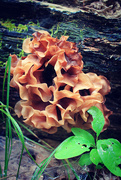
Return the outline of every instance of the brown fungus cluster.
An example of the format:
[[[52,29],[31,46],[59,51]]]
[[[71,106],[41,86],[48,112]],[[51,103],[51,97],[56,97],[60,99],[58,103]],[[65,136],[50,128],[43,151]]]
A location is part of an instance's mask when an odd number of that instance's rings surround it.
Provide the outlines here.
[[[104,104],[105,101],[104,96],[110,92],[110,86],[108,80],[102,76],[98,76],[94,73],[86,73],[82,72],[83,64],[81,53],[78,52],[78,49],[74,43],[67,41],[68,36],[63,36],[59,39],[51,37],[49,33],[45,31],[40,32],[35,32],[33,35],[33,39],[28,38],[24,40],[23,45],[23,50],[29,55],[20,59],[15,55],[11,55],[12,59],[11,71],[12,77],[10,84],[10,86],[15,88],[19,90],[21,100],[15,104],[15,112],[19,118],[22,115],[25,120],[24,122],[29,125],[43,130],[49,133],[54,133],[57,131],[57,127],[61,126],[69,132],[70,132],[72,127],[79,127],[84,129],[88,129],[92,128],[91,125],[92,117],[86,112],[91,106],[95,106],[99,108],[103,113],[105,118],[105,122],[104,129],[106,129],[109,124],[109,120],[108,118],[111,113]]]

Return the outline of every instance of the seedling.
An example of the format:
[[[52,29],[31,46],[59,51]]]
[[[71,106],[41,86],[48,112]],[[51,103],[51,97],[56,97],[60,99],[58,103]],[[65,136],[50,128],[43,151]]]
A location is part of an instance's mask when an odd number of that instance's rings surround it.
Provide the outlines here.
[[[80,160],[79,158],[78,164],[81,166],[93,164],[95,164],[97,168],[102,166],[103,165],[112,173],[117,176],[121,176],[121,143],[117,140],[112,138],[100,140],[98,138],[103,128],[105,122],[104,117],[102,113],[97,107],[93,106],[88,111],[88,113],[92,115],[93,119],[92,124],[91,122],[94,132],[95,130],[96,136],[96,140],[89,132],[79,128],[72,128],[72,133],[73,131],[74,136],[72,136],[63,141],[58,147],[55,153],[55,158],[58,159],[66,159],[74,157],[81,155]],[[101,166],[98,165],[102,164],[101,165]]]

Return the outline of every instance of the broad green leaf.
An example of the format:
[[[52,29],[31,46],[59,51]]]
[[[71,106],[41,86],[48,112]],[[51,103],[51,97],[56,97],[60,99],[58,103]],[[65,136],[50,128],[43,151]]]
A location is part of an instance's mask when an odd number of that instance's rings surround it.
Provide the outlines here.
[[[87,166],[91,164],[92,164],[92,162],[90,158],[90,153],[85,153],[87,154],[82,154],[80,158],[78,164],[79,162],[80,167],[81,166],[87,165]]]
[[[93,146],[91,142],[87,139],[83,137],[84,138],[80,138],[80,136],[72,136],[68,138],[59,145],[55,154],[55,158],[60,159],[65,159],[70,158],[81,155],[82,154],[87,151],[91,151],[90,150],[89,148]]]
[[[92,115],[93,119],[92,124],[91,122],[94,131],[97,133],[97,137],[98,137],[102,130],[104,125],[105,121],[103,114],[104,113],[100,112],[102,111],[97,108],[98,107],[92,106],[87,112]]]
[[[110,171],[112,173],[117,176],[120,176],[121,178],[121,144],[118,140],[110,138],[111,139],[102,140],[98,140],[97,143],[97,150],[104,164]]]
[[[84,138],[89,140],[87,141],[90,141],[95,147],[95,141],[93,136],[88,132],[83,129],[79,128],[74,128],[76,127],[72,128],[71,130],[75,136],[80,136],[80,138]]]
[[[102,163],[102,161],[98,153],[97,149],[92,149],[90,153],[90,158],[93,164],[94,163],[95,165],[99,165],[97,164]]]

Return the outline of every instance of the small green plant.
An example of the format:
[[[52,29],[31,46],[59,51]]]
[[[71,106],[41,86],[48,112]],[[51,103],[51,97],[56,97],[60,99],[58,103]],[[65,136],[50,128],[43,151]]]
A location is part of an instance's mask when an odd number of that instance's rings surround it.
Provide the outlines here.
[[[11,20],[7,19],[6,21],[0,20],[1,25],[5,27],[10,31],[15,31],[19,33],[23,32],[27,32],[28,30],[28,26],[27,25],[19,24],[18,26],[14,23],[12,22],[15,20]]]
[[[58,22],[57,26],[53,25],[51,29],[50,28],[51,36],[58,36],[60,26]],[[56,27],[56,31],[55,29]]]
[[[20,58],[23,56],[24,58],[25,55],[23,49],[19,52],[20,53],[16,55]]]
[[[20,33],[23,31],[26,32],[28,31],[28,26],[26,25],[20,24],[16,27],[16,31]]]
[[[66,159],[74,157],[81,155],[80,160],[79,158],[78,164],[81,166],[88,165],[92,164],[92,163],[96,165],[96,168],[103,167],[103,165],[112,173],[117,176],[121,176],[121,143],[117,140],[112,138],[108,139],[105,139],[101,140],[98,138],[103,128],[105,122],[104,117],[102,113],[97,107],[93,106],[88,111],[88,113],[92,115],[93,119],[92,124],[92,126],[96,134],[96,138],[93,137],[89,132],[79,128],[72,128],[72,131],[74,135],[70,137],[65,140],[58,146],[54,156],[55,156],[56,159]]]
[[[5,27],[10,31],[12,31],[16,28],[15,23],[12,23],[13,20],[6,19],[8,20],[4,21],[0,20],[2,21],[0,21],[1,25]]]
[[[3,67],[7,64],[5,62],[1,61],[0,62],[0,67]]]

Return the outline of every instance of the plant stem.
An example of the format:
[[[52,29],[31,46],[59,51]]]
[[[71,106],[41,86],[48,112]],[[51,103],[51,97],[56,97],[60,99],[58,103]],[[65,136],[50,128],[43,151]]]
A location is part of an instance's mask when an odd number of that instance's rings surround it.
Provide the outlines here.
[[[71,164],[68,159],[65,159],[65,160],[71,169],[77,180],[80,180],[80,177],[79,177]]]

